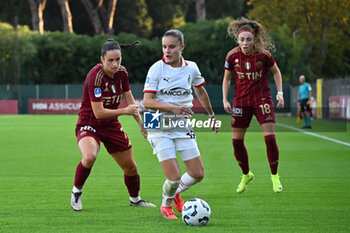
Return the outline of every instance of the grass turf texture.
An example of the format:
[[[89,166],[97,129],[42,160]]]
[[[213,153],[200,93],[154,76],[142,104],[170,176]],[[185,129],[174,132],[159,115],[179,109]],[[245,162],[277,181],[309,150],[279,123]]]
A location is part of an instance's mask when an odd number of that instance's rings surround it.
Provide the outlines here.
[[[251,169],[257,177],[243,194],[236,194],[235,189],[240,180],[241,171],[234,159],[230,132],[226,131],[215,135],[205,132],[196,133],[205,168],[205,180],[182,194],[185,201],[195,197],[201,198],[208,202],[212,210],[211,219],[205,227],[189,227],[184,224],[177,212],[178,220],[167,220],[162,217],[159,210],[161,199],[161,189],[165,178],[157,159],[152,153],[150,145],[141,135],[135,121],[130,117],[120,117],[121,121],[132,142],[135,158],[141,178],[141,195],[144,199],[156,204],[157,208],[137,208],[129,206],[127,190],[123,182],[123,173],[102,146],[96,162],[84,188],[83,199],[83,212],[74,212],[70,207],[70,196],[76,166],[81,159],[76,143],[74,132],[77,115],[0,115],[1,134],[0,171],[0,232],[178,232],[350,232],[350,176],[349,172],[350,158],[350,147],[298,132],[293,132],[282,129],[276,134],[280,152],[280,160],[279,173],[285,190],[279,194],[273,193],[263,136],[255,119],[246,136],[246,145],[249,155]],[[320,134],[350,143],[349,124],[347,130],[332,132],[317,132]],[[278,117],[277,121],[300,128],[302,124],[297,125],[294,118]],[[312,130],[317,133],[316,124],[324,125],[329,123],[314,120]],[[181,168],[184,172],[184,163],[180,162]]]

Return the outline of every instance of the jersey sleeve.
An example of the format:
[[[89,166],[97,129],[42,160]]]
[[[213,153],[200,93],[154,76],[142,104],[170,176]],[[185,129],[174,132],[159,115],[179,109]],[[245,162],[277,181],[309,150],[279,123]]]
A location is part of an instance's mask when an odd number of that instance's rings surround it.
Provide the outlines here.
[[[122,92],[126,92],[130,90],[130,87],[129,80],[127,72],[124,72],[124,77],[122,83]]]
[[[272,55],[268,52],[267,60],[267,64],[268,68],[271,68],[275,63],[275,61]]]
[[[152,93],[156,94],[158,90],[158,85],[160,77],[160,70],[159,63],[155,63],[155,64],[151,66],[147,74],[146,80],[145,81],[143,93]]]
[[[87,75],[88,82],[88,92],[89,98],[91,102],[101,102],[103,101],[102,94],[102,86],[101,88],[102,82],[101,83],[102,77],[99,72],[92,72]]]
[[[233,50],[231,50],[231,52],[230,50],[226,56],[224,64],[224,69],[229,71],[233,71],[234,70],[233,57],[232,58],[233,54],[232,56],[233,51],[232,53]]]
[[[205,80],[201,75],[201,73],[196,63],[192,63],[194,64],[193,67],[194,67],[193,76],[192,85],[195,87],[199,87],[205,84]]]

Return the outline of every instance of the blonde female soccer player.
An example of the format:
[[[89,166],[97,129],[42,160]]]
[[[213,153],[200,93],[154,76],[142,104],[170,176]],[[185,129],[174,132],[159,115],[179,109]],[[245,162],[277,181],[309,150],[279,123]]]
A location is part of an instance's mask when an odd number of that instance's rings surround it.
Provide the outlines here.
[[[144,88],[144,106],[149,109],[157,110],[162,112],[163,116],[167,114],[184,115],[191,115],[192,102],[193,98],[192,93],[192,85],[202,105],[209,114],[211,120],[215,121],[214,113],[207,93],[204,87],[205,81],[200,72],[195,62],[185,60],[182,56],[182,52],[185,47],[183,34],[178,30],[169,30],[162,36],[162,42],[163,58],[152,65],[148,72]],[[163,199],[160,211],[165,218],[172,219],[177,218],[173,211],[171,204],[173,200],[176,209],[181,212],[184,203],[180,195],[180,193],[186,190],[203,179],[204,175],[203,163],[192,128],[188,127],[181,129],[176,128],[168,129],[157,129],[148,131],[148,139],[152,146],[154,154],[156,154],[166,177],[163,187]],[[186,167],[186,171],[181,177],[181,172],[176,157],[176,151],[178,151]]]

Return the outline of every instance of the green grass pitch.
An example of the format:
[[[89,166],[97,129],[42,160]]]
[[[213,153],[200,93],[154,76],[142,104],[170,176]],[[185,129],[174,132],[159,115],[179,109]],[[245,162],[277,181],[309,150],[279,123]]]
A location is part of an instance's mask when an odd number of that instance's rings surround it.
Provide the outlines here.
[[[279,172],[284,189],[280,194],[273,193],[263,136],[255,121],[246,136],[246,146],[249,154],[251,170],[255,173],[256,178],[244,193],[238,195],[234,190],[240,180],[241,171],[233,155],[231,133],[226,129],[216,135],[206,132],[196,132],[197,139],[205,167],[205,177],[203,181],[182,194],[185,201],[195,197],[202,198],[208,202],[212,210],[211,219],[205,227],[188,227],[180,220],[168,220],[163,218],[158,210],[161,200],[161,189],[165,178],[160,166],[147,141],[140,134],[135,121],[131,117],[125,116],[119,118],[133,145],[134,154],[141,178],[141,197],[156,204],[158,208],[137,208],[129,206],[127,190],[123,182],[123,174],[121,170],[102,146],[94,167],[84,187],[83,199],[83,212],[74,212],[70,206],[70,196],[76,166],[81,159],[76,143],[74,132],[77,115],[0,115],[0,232],[143,232],[279,232],[350,232],[350,147],[299,132],[284,130],[277,126],[277,141],[280,151],[280,161]],[[349,125],[345,126],[345,130],[329,132],[323,131],[317,132],[317,128],[329,123],[314,120],[312,132],[345,142],[350,143]],[[278,117],[277,121],[300,128],[292,118]],[[180,162],[181,168],[184,172],[184,163]]]

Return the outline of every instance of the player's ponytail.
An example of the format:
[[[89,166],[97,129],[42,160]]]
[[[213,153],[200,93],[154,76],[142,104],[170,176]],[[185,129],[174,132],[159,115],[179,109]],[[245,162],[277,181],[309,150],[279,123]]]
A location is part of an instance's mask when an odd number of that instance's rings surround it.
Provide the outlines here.
[[[139,41],[138,40],[133,43],[129,44],[120,44],[116,41],[113,39],[109,38],[103,45],[101,49],[101,56],[104,57],[106,55],[107,51],[114,50],[121,50],[121,48],[127,48],[141,45],[141,42]]]
[[[138,40],[133,43],[127,44],[120,44],[120,47],[123,48],[127,48],[131,47],[140,46],[141,44],[142,43]]]

